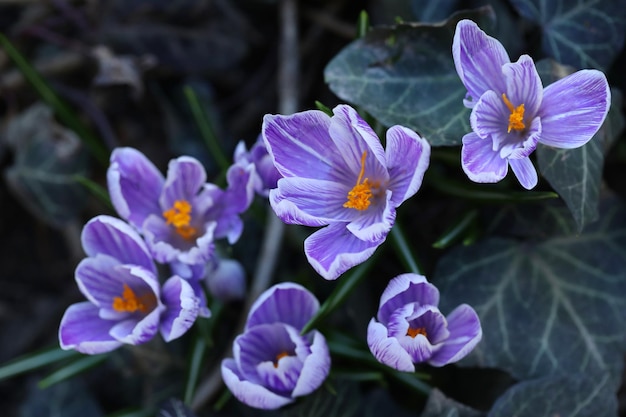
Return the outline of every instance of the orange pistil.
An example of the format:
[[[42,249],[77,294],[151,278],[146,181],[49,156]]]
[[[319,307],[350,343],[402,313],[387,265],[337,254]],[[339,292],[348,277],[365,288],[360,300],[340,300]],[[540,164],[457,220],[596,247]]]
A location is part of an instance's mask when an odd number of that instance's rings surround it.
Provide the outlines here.
[[[196,236],[197,231],[194,227],[190,226],[192,207],[190,203],[185,200],[176,200],[173,205],[173,207],[162,213],[168,225],[173,225],[177,233],[185,239],[190,239]]]
[[[524,104],[514,107],[513,105],[507,97],[505,93],[503,93],[502,98],[505,104],[511,113],[509,117],[509,121],[507,133],[510,133],[511,130],[521,131],[526,127],[523,120],[524,116]]]
[[[278,363],[280,359],[284,357],[289,356],[289,354],[285,351],[282,352],[276,355],[276,358],[273,364],[275,368],[278,368]]]
[[[347,194],[347,201],[342,206],[346,208],[353,208],[362,211],[367,209],[371,204],[370,200],[372,196],[371,188],[374,186],[366,178],[361,182],[363,178],[365,169],[365,162],[367,151],[364,151],[361,158],[361,169],[355,185]]]
[[[112,305],[113,309],[118,312],[128,312],[132,313],[138,311],[145,313],[148,309],[153,300],[150,300],[150,296],[142,297],[138,297],[130,287],[125,282],[123,285],[123,292],[121,297],[114,297]]]
[[[409,327],[407,331],[406,335],[412,337],[410,338],[414,338],[419,334],[420,334],[426,337],[427,335],[427,333],[425,327],[414,328],[410,327]]]

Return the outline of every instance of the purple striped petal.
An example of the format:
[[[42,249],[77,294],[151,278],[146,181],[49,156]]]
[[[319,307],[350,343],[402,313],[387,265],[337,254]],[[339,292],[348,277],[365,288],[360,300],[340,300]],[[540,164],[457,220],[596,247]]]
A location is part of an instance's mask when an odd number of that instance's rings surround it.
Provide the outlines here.
[[[135,230],[125,222],[121,220],[110,216],[100,215],[90,220],[84,227],[81,236],[81,240],[83,248],[88,256],[94,256],[98,254],[108,255],[120,261],[120,263],[138,265],[143,267],[156,274],[156,268],[148,250],[143,240]]]
[[[246,380],[241,374],[234,359],[223,359],[221,366],[221,370],[223,381],[236,398],[240,401],[249,406],[257,408],[270,410],[279,408],[294,401],[292,398],[276,394],[262,386]]]
[[[284,178],[278,181],[278,188],[270,191],[270,203],[277,216],[287,224],[298,224],[310,226],[321,226],[338,221],[349,222],[358,216],[359,211],[343,207],[347,200],[347,196],[353,185],[314,179],[291,177],[293,178]]]
[[[528,157],[518,159],[509,159],[509,164],[511,168],[521,185],[525,188],[529,190],[533,188],[537,185],[538,179],[537,172],[531,161]]]
[[[160,332],[166,342],[176,339],[186,333],[194,323],[200,311],[200,301],[190,284],[179,276],[173,276],[164,283],[162,290],[162,299],[165,309],[161,317]]]
[[[349,171],[346,178],[350,178],[349,185],[354,186],[361,170],[362,155],[366,152],[364,178],[368,178],[372,181],[388,182],[388,175],[385,165],[385,153],[379,138],[371,128],[358,114],[353,108],[347,105],[338,105],[333,110],[334,115],[331,119],[329,130],[331,138]]]
[[[429,165],[431,148],[428,142],[413,131],[402,126],[393,126],[387,131],[386,138],[386,163],[390,179],[387,188],[392,191],[392,196],[391,201],[393,205],[398,206],[407,199],[415,194],[421,186],[424,174]]]
[[[278,171],[283,177],[296,177],[327,180],[345,177],[350,171],[343,164],[343,160],[328,131],[331,121],[331,117],[320,111],[312,110],[286,116],[280,115],[264,115],[262,133],[268,152],[271,156]]]
[[[482,183],[494,183],[500,181],[506,176],[508,169],[508,164],[506,159],[501,158],[500,153],[492,149],[492,141],[488,139],[482,139],[476,133],[470,132],[463,137],[463,144],[461,154],[461,159],[462,167],[464,171],[472,181]]]
[[[295,397],[307,395],[319,388],[327,377],[329,373],[331,365],[331,360],[327,344],[323,335],[317,331],[313,331],[313,342],[310,347],[310,353],[305,360],[297,383],[292,393],[292,397]]]
[[[159,202],[163,211],[168,210],[174,205],[175,201],[184,200],[188,202],[192,202],[206,180],[206,173],[204,168],[200,162],[193,157],[183,156],[176,159],[171,160],[168,166],[167,176],[163,187],[163,191],[160,197]]]
[[[457,24],[452,46],[453,58],[458,75],[468,91],[471,101],[465,101],[466,107],[471,107],[486,91],[490,90],[500,93],[506,91],[505,79],[502,73],[502,66],[510,61],[507,52],[498,40],[486,35],[472,20],[461,20]]]
[[[524,117],[525,121],[532,120],[537,113],[541,105],[543,96],[543,86],[535,65],[531,57],[527,55],[522,55],[516,63],[508,63],[503,65],[502,71],[506,79],[507,88],[506,93],[508,98],[515,107],[524,104]],[[501,94],[503,92],[496,92]]]
[[[117,323],[114,321],[104,320],[99,317],[99,309],[90,302],[82,302],[70,306],[65,312],[61,320],[59,331],[59,340],[61,348],[65,350],[73,349],[85,354],[98,354],[108,352],[120,347],[122,343],[113,338],[110,334],[111,327]]]
[[[142,153],[132,148],[117,148],[111,153],[110,165],[107,171],[107,184],[111,201],[118,214],[140,230],[145,219],[151,214],[161,212],[158,201],[164,182],[163,176],[150,160]]]
[[[325,279],[330,280],[334,280],[347,270],[367,260],[374,252],[381,242],[374,243],[360,240],[347,229],[345,223],[334,223],[317,231],[307,238],[304,243],[304,247],[305,253],[309,262],[316,271]]]
[[[246,330],[258,325],[280,322],[293,326],[296,330],[301,330],[304,326],[313,316],[319,308],[319,302],[314,295],[299,284],[288,282],[275,285],[261,294],[252,306],[249,313],[246,325]]]
[[[568,149],[580,147],[589,141],[601,126],[608,112],[611,101],[610,89],[605,76],[602,72],[595,70],[580,70],[546,87],[541,108],[539,112],[543,129],[540,142],[549,146]]]
[[[397,370],[407,372],[415,372],[415,367],[409,354],[403,349],[398,340],[394,337],[388,337],[386,327],[382,324],[377,322],[372,318],[368,325],[367,334],[367,341],[370,351],[378,361]]]
[[[481,138],[491,142],[492,135],[497,138],[502,137],[506,138],[513,137],[518,137],[517,132],[508,133],[508,121],[510,113],[503,101],[501,96],[493,91],[488,91],[483,94],[475,105],[470,116],[470,123],[473,131]],[[498,143],[501,141],[496,139],[493,144],[495,150],[499,149]]]
[[[450,335],[443,345],[433,356],[428,362],[433,366],[441,366],[458,361],[467,355],[478,343],[482,337],[482,331],[479,318],[473,308],[465,304],[461,304],[447,316],[448,328]]]
[[[402,274],[392,279],[387,286],[381,296],[377,318],[381,323],[387,324],[392,313],[407,304],[417,302],[423,305],[428,305],[437,306],[439,302],[439,291],[433,284],[429,283],[425,277],[421,275],[410,273]]]

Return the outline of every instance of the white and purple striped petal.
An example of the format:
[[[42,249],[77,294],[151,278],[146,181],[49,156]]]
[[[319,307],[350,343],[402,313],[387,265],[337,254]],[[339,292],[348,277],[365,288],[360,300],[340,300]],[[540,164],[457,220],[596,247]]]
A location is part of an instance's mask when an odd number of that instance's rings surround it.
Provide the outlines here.
[[[544,91],[544,95],[539,114],[541,118],[543,129],[539,142],[549,146],[568,149],[580,147],[589,141],[601,126],[605,119],[609,109],[611,101],[610,89],[605,76],[602,72],[595,70],[580,70],[547,86]]]
[[[471,20],[461,20],[457,24],[452,46],[453,58],[458,75],[468,91],[470,99],[463,102],[468,107],[472,107],[484,93],[490,90],[501,93],[506,91],[506,84],[502,72],[502,66],[510,62],[507,52],[498,40],[487,35]]]
[[[311,265],[324,279],[333,280],[337,278],[347,270],[367,260],[374,252],[381,242],[371,242],[360,240],[347,229],[345,223],[333,223],[315,232],[304,241],[304,250],[308,260]]]
[[[111,329],[117,322],[100,318],[98,307],[90,302],[81,302],[70,306],[65,312],[61,320],[59,331],[59,339],[61,348],[65,350],[73,349],[84,354],[98,354],[111,351],[119,347],[123,344],[110,334]]]
[[[386,160],[386,165],[389,172],[389,177],[388,190],[392,191],[391,200],[392,204],[397,207],[407,199],[415,194],[421,186],[424,175],[429,165],[430,159],[430,146],[427,141],[411,130],[402,126],[396,125],[388,129],[386,136],[386,148],[385,152]]]
[[[81,236],[81,240],[83,248],[88,256],[94,256],[99,254],[108,255],[118,260],[120,263],[138,265],[156,273],[156,268],[146,245],[141,237],[132,227],[122,220],[106,215],[100,215],[90,220],[84,227]]]
[[[137,229],[141,229],[144,220],[151,214],[160,212],[158,201],[165,180],[163,176],[150,160],[142,153],[132,148],[117,148],[111,153],[110,165],[107,171],[107,185],[112,204],[120,216],[128,221]]]
[[[199,314],[201,301],[188,281],[178,276],[172,276],[163,284],[161,296],[165,309],[161,316],[160,329],[161,334],[166,342],[176,339],[186,333],[194,323]]]
[[[246,330],[252,327],[262,324],[270,324],[278,322],[288,324],[296,329],[301,330],[304,326],[313,316],[319,308],[319,303],[313,294],[297,283],[286,282],[275,285],[263,293],[253,304],[248,315],[246,326]]]

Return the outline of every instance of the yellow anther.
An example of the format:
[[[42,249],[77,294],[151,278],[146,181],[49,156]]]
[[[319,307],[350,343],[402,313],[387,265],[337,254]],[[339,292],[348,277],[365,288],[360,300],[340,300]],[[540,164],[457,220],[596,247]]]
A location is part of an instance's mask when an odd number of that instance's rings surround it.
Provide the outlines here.
[[[502,98],[505,104],[511,113],[509,117],[509,120],[507,133],[510,133],[511,129],[519,131],[524,129],[525,125],[523,120],[524,116],[524,104],[521,104],[515,108],[507,97],[505,93],[503,93]]]
[[[176,200],[173,205],[173,207],[162,213],[165,219],[167,224],[175,227],[177,233],[185,239],[190,239],[196,236],[197,231],[194,227],[190,226],[192,207],[190,203],[185,200]]]
[[[342,206],[346,208],[353,208],[362,211],[367,209],[371,205],[370,198],[372,197],[372,193],[371,189],[373,185],[366,178],[361,182],[363,178],[365,170],[365,162],[367,151],[364,151],[361,158],[361,168],[355,185],[347,194],[347,201]]]
[[[425,327],[414,328],[410,327],[409,327],[407,331],[406,335],[412,337],[410,338],[414,338],[419,334],[420,334],[424,336],[427,336],[427,333]]]
[[[150,296],[144,297],[138,297],[130,287],[125,283],[123,285],[123,292],[121,297],[114,297],[113,301],[112,306],[115,311],[122,312],[128,312],[132,313],[138,311],[145,313],[148,309],[151,303]]]

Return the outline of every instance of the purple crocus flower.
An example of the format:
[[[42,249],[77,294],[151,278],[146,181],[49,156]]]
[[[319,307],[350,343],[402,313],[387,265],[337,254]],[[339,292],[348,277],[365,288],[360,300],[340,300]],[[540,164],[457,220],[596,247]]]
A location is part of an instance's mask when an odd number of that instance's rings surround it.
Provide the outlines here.
[[[475,311],[469,305],[461,304],[446,317],[438,310],[439,290],[427,281],[425,277],[417,274],[407,273],[398,276],[391,280],[381,296],[377,319],[372,318],[368,326],[367,342],[372,353],[379,362],[401,371],[415,372],[415,364],[425,362],[438,367],[458,361],[469,353],[481,339],[482,331],[479,319]]]
[[[153,257],[160,263],[180,262],[190,264],[204,263],[210,259],[214,249],[214,238],[227,237],[231,244],[238,240],[244,226],[238,215],[247,209],[253,198],[252,179],[253,166],[232,165],[227,174],[229,186],[225,191],[213,184],[206,183],[206,173],[200,162],[186,155],[170,161],[166,179],[142,153],[132,148],[118,148],[113,151],[107,175],[108,187],[112,203],[119,214],[142,232]]]
[[[235,397],[249,406],[264,409],[276,409],[294,401],[298,397],[308,395],[319,387],[328,375],[330,368],[330,356],[324,336],[315,330],[303,335],[299,334],[305,324],[309,321],[319,308],[319,301],[308,291],[296,283],[280,283],[265,291],[253,305],[249,314],[244,333],[236,338],[233,347],[234,359],[228,358],[223,361],[221,367],[223,380]]]
[[[270,203],[276,214],[286,223],[323,227],[305,240],[304,249],[309,262],[322,277],[331,281],[350,268],[365,261],[385,239],[395,221],[396,207],[417,192],[429,163],[430,145],[416,133],[401,126],[393,126],[387,131],[386,150],[382,146],[376,134],[354,109],[346,105],[339,105],[333,111],[332,118],[322,111],[312,110],[287,116],[265,115],[262,132],[269,152],[279,173],[283,176],[278,182],[277,189],[270,190]]]
[[[248,152],[244,141],[240,141],[235,149],[234,158],[236,164],[241,164],[246,165],[250,163],[254,164],[255,170],[254,189],[261,196],[268,197],[270,189],[277,188],[277,182],[281,177],[280,173],[276,169],[270,156],[267,151],[262,135],[259,135],[256,141]]]
[[[86,223],[81,236],[83,247],[88,256],[76,267],[75,276],[79,288],[88,301],[71,305],[66,311],[61,321],[59,332],[60,345],[64,349],[74,349],[85,354],[95,354],[110,351],[124,344],[138,345],[151,340],[159,330],[166,341],[173,340],[186,332],[196,319],[200,308],[200,302],[189,283],[177,276],[171,276],[161,288],[158,280],[156,268],[144,242],[136,231],[126,223],[118,219],[102,215]]]
[[[544,88],[531,57],[523,54],[516,63],[511,63],[507,53],[499,41],[486,35],[472,20],[461,20],[457,25],[452,48],[456,70],[468,92],[464,102],[465,106],[472,109],[470,121],[473,132],[466,134],[463,138],[461,160],[463,169],[472,181],[484,183],[498,182],[505,177],[510,166],[522,186],[527,189],[533,188],[538,182],[537,173],[529,157],[539,143],[558,148],[577,148],[588,142],[602,125],[610,106],[610,91],[606,78],[602,72],[595,70],[580,70]]]

